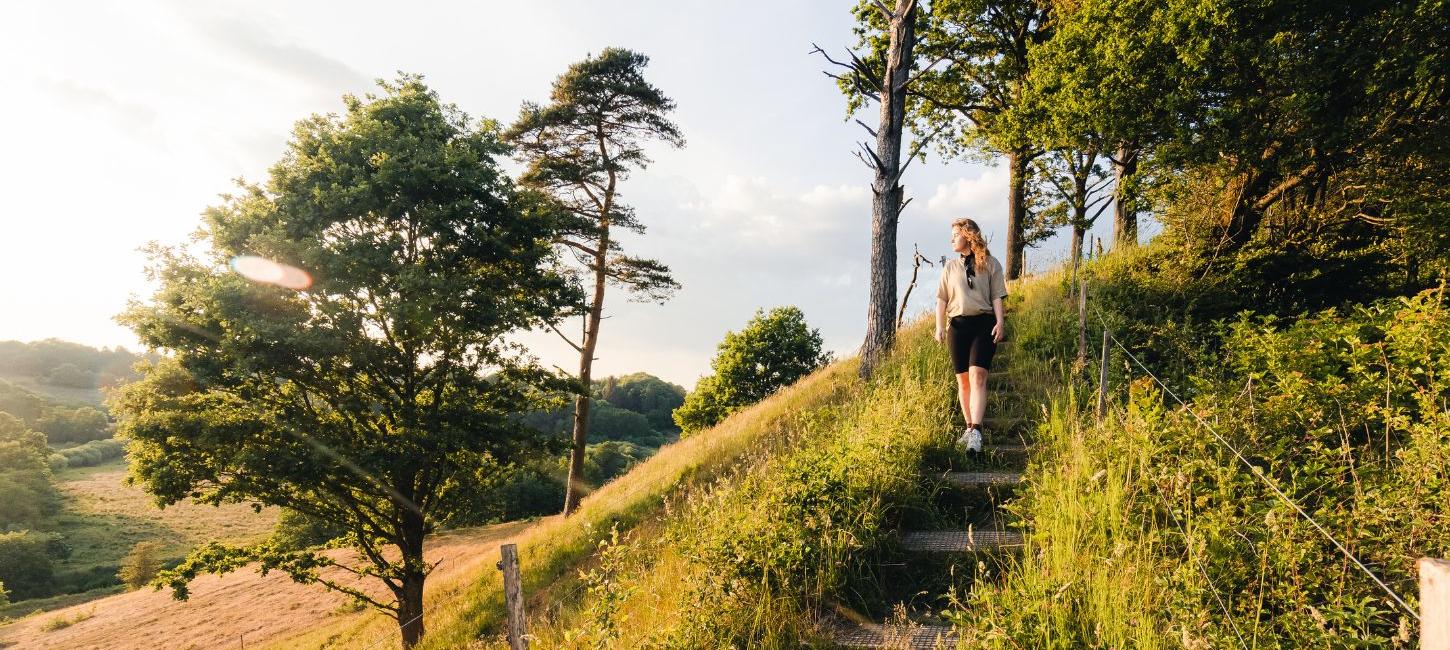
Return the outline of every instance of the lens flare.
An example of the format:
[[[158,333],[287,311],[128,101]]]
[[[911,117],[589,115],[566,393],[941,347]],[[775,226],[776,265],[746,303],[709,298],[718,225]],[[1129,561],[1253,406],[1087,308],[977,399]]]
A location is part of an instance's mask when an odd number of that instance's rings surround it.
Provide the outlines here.
[[[295,290],[305,290],[311,286],[313,280],[307,272],[295,267],[256,256],[237,256],[232,259],[230,265],[235,272],[254,282],[272,284]]]

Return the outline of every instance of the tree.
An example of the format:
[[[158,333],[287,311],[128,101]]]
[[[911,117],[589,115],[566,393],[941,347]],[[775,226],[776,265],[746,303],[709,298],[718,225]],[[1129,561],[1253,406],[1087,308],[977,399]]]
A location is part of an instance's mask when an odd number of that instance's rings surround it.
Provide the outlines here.
[[[508,130],[507,139],[517,147],[519,159],[527,165],[520,182],[550,196],[569,217],[570,226],[555,242],[573,255],[592,291],[580,309],[582,337],[577,343],[555,328],[555,332],[580,354],[572,444],[564,515],[569,515],[578,508],[588,434],[591,376],[598,342],[607,284],[619,285],[640,300],[663,302],[679,287],[665,264],[624,254],[619,243],[619,230],[641,234],[646,230],[631,208],[618,200],[619,184],[634,170],[645,168],[649,161],[644,152],[645,143],[656,139],[678,148],[685,144],[677,127],[667,117],[675,103],[642,77],[649,58],[625,49],[609,48],[574,65],[554,82],[548,106],[525,102],[517,122]]]
[[[673,432],[678,430],[670,414],[683,403],[686,392],[682,387],[643,372],[609,378],[596,391],[597,397],[617,407],[643,414],[654,431]]]
[[[50,596],[54,590],[54,567],[48,547],[51,537],[31,531],[0,533],[0,580],[10,592],[10,596],[17,601]]]
[[[866,378],[891,347],[895,337],[897,251],[896,238],[900,213],[907,201],[901,181],[910,162],[929,139],[918,141],[902,163],[902,143],[918,37],[919,6],[917,0],[896,0],[893,8],[880,1],[861,2],[856,6],[858,47],[867,53],[860,55],[848,49],[850,62],[836,61],[817,45],[814,50],[832,64],[846,71],[840,74],[826,73],[836,80],[848,99],[848,115],[873,100],[879,104],[879,118],[875,129],[857,120],[875,142],[861,142],[856,155],[873,171],[873,192],[867,328],[861,352],[860,376]]]
[[[1070,263],[1074,279],[1081,262],[1085,234],[1109,205],[1108,197],[1101,192],[1112,179],[1106,175],[1099,164],[1097,151],[1090,147],[1085,150],[1053,150],[1036,161],[1036,176],[1051,187],[1056,200],[1047,210],[1050,215],[1046,221],[1066,223],[1072,230]]]
[[[831,354],[822,351],[822,339],[817,329],[809,328],[800,309],[790,306],[758,311],[740,332],[727,332],[711,364],[713,374],[700,380],[695,390],[687,396],[683,405],[674,412],[675,422],[688,434],[714,425],[736,410],[759,401],[830,362]]]
[[[155,579],[163,567],[160,556],[162,545],[155,541],[144,541],[136,543],[124,558],[118,571],[117,576],[129,589],[134,590],[142,588]]]
[[[953,137],[942,140],[942,152],[953,155],[981,149],[1005,155],[1009,171],[1008,222],[1004,269],[1008,280],[1018,278],[1023,270],[1023,252],[1035,242],[1025,235],[1035,229],[1029,209],[1030,163],[1045,151],[1029,132],[1033,116],[1024,109],[1031,50],[1052,37],[1051,4],[1043,0],[939,0],[933,3],[922,37],[923,54],[934,63],[923,70],[912,108],[915,128],[919,133],[950,133]]]
[[[57,511],[59,497],[52,483],[48,458],[50,454],[44,434],[28,429],[19,419],[0,411],[0,494],[5,495],[0,501],[0,529],[31,526],[41,518]]]
[[[266,544],[241,549],[208,544],[162,577],[184,599],[186,583],[202,571],[226,572],[249,560],[349,595],[397,618],[405,647],[415,646],[424,633],[425,540],[443,515],[448,491],[471,489],[475,478],[547,442],[509,415],[530,408],[538,395],[567,389],[567,384],[520,355],[504,336],[551,322],[579,293],[553,269],[554,214],[527,193],[517,191],[495,160],[507,152],[494,122],[472,120],[452,105],[443,104],[418,76],[402,75],[375,95],[345,97],[345,115],[314,116],[297,124],[285,156],[271,168],[266,185],[247,184],[207,212],[197,243],[211,244],[205,257],[152,245],[150,273],[159,286],[149,302],[133,302],[119,318],[150,348],[170,352],[110,398],[121,436],[129,440],[130,480],[141,483],[164,506],[191,497],[202,503],[244,502],[283,507],[340,527],[365,563],[359,568],[310,551],[287,552]],[[394,599],[387,603],[318,572],[328,566],[384,582]],[[287,286],[249,280],[231,267],[281,279]]]

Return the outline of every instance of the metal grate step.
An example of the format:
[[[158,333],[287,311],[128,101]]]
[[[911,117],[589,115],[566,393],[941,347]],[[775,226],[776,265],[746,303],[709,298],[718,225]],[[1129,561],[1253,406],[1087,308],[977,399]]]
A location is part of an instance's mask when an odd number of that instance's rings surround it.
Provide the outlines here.
[[[976,471],[974,472],[948,472],[943,475],[944,481],[963,487],[1001,487],[1014,486],[1021,483],[1023,475],[1019,472],[1007,471]]]
[[[996,529],[916,531],[905,533],[902,537],[903,548],[909,551],[923,553],[964,553],[1019,546],[1023,545],[1023,535],[1015,531]]]
[[[890,627],[874,624],[865,625],[843,625],[837,629],[833,635],[833,640],[840,646],[850,648],[889,648],[907,650],[934,650],[938,648],[956,648],[958,637],[950,626],[930,626]]]

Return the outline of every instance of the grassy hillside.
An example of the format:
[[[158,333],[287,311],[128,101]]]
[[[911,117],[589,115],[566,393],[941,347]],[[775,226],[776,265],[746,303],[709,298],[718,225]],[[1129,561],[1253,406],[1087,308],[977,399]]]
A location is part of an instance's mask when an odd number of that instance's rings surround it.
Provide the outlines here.
[[[94,575],[103,580],[113,578],[123,558],[137,542],[158,541],[164,545],[164,559],[180,559],[196,545],[215,539],[239,543],[259,540],[270,534],[278,515],[272,508],[256,512],[246,505],[232,504],[219,507],[182,503],[163,509],[157,508],[150,496],[138,487],[125,485],[126,466],[124,461],[117,461],[98,466],[63,470],[57,473],[56,481],[63,498],[62,510],[45,523],[44,530],[60,533],[71,548],[71,556],[54,564],[57,577],[77,574]],[[21,616],[37,609],[50,610],[114,593],[116,588],[105,588],[86,593],[16,602],[0,610],[0,617]]]

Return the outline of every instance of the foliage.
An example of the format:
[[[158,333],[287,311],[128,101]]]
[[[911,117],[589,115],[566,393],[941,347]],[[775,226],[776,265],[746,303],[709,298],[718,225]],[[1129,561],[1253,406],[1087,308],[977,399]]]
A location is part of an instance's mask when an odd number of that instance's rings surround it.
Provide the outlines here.
[[[51,595],[54,572],[51,544],[53,536],[30,531],[0,533],[0,581],[9,590],[10,598],[17,601]]]
[[[280,549],[287,551],[299,551],[321,546],[327,546],[335,542],[342,541],[347,532],[345,528],[327,520],[320,520],[294,510],[283,508],[271,537],[270,542]]]
[[[43,434],[27,429],[20,420],[0,411],[0,494],[5,495],[0,501],[0,531],[31,526],[42,518],[56,511],[59,504],[59,496],[52,485],[48,451]]]
[[[154,541],[142,541],[135,545],[122,561],[117,577],[129,588],[133,590],[138,589],[151,583],[158,575],[162,568],[162,562],[160,556],[163,549],[161,543]]]
[[[48,339],[34,342],[0,341],[0,374],[30,378],[36,382],[75,387],[93,387],[110,385],[136,377],[132,365],[148,357],[128,351],[122,347],[108,348],[96,348],[55,339]]]
[[[133,304],[120,318],[147,345],[173,354],[143,369],[143,378],[114,392],[111,403],[128,446],[133,478],[166,505],[192,496],[202,503],[247,502],[286,507],[347,528],[350,543],[371,560],[362,572],[387,584],[395,599],[390,605],[320,576],[316,569],[336,563],[313,552],[281,555],[267,545],[251,551],[206,547],[164,578],[184,597],[184,584],[202,570],[227,571],[253,556],[301,581],[316,582],[360,598],[398,617],[409,646],[422,634],[423,540],[440,519],[441,493],[472,472],[501,467],[543,442],[507,415],[528,408],[539,395],[567,386],[504,342],[509,333],[545,324],[578,295],[551,268],[555,220],[526,193],[517,192],[494,160],[506,151],[492,122],[475,122],[438,98],[418,77],[404,75],[394,82],[380,82],[383,94],[345,98],[346,113],[299,121],[285,157],[272,168],[266,186],[247,184],[206,213],[206,228],[198,235],[212,246],[207,258],[153,246],[151,272],[160,287],[150,301]],[[245,254],[305,269],[316,281],[302,289],[250,282],[227,267]],[[397,547],[398,555],[385,556],[383,546]]]
[[[1004,586],[979,590],[961,608],[960,622],[988,646],[1093,645],[1145,647],[1238,645],[1240,634],[1268,647],[1405,646],[1414,623],[1403,609],[1265,484],[1272,481],[1401,595],[1414,594],[1414,559],[1450,553],[1450,538],[1436,522],[1450,504],[1450,424],[1443,404],[1450,395],[1450,311],[1441,288],[1411,296],[1325,310],[1295,318],[1245,313],[1215,324],[1199,317],[1169,328],[1117,294],[1096,300],[1115,333],[1190,405],[1183,410],[1138,369],[1115,355],[1112,383],[1124,402],[1099,424],[1079,409],[1079,388],[1066,386],[1047,425],[1038,430],[1038,459],[1029,471],[1030,490],[1013,507],[1032,531],[1024,562]],[[1058,325],[1075,315],[1055,277],[1042,280],[1030,293],[1016,339],[1027,359],[1060,364],[1070,352]],[[1151,250],[1093,265],[1094,278],[1128,295],[1156,295],[1151,284],[1132,294],[1127,289],[1152,277],[1143,270],[1159,256]],[[1137,346],[1150,333],[1157,349],[1215,350],[1171,361]],[[1251,470],[1204,428],[1200,416],[1256,467]],[[1219,304],[1199,296],[1180,309]]]
[[[682,405],[686,392],[684,388],[643,372],[615,377],[611,376],[594,383],[594,395],[620,409],[630,410],[644,415],[652,429],[661,433],[673,433],[679,430],[671,418],[672,411]]]
[[[77,612],[73,615],[69,617],[61,616],[54,617],[41,624],[40,628],[42,631],[49,632],[61,630],[94,617],[94,609],[81,612]]]
[[[527,101],[505,136],[517,149],[517,157],[526,165],[519,182],[547,197],[564,218],[554,244],[577,261],[575,279],[590,288],[587,298],[573,306],[583,320],[583,338],[576,343],[554,328],[579,354],[578,391],[590,389],[607,284],[622,287],[639,300],[663,303],[679,286],[666,266],[658,261],[624,254],[620,242],[621,231],[643,234],[646,227],[618,197],[619,183],[649,163],[642,147],[653,139],[679,148],[685,143],[676,125],[667,118],[675,103],[643,77],[649,58],[633,51],[612,47],[571,66],[552,86],[549,105],[541,106]],[[575,410],[584,415],[574,422],[564,514],[571,514],[578,506],[589,423],[587,393],[576,397]]]
[[[0,607],[8,606],[9,602],[9,592],[5,588],[3,582],[0,582]]]
[[[592,399],[589,414],[590,439],[597,441],[620,440],[656,448],[664,444],[678,428],[670,420],[670,413],[683,402],[685,390],[644,372],[618,377],[610,377],[592,381]],[[573,429],[574,403],[568,402],[552,409],[529,412],[520,416],[523,423],[547,433],[565,436]],[[667,427],[658,424],[662,419],[670,422]]]
[[[109,423],[104,413],[94,408],[86,406],[73,407],[56,403],[13,384],[0,380],[0,413],[7,413],[19,419],[28,427],[46,434],[47,440],[53,444],[83,442],[110,437]]]
[[[696,388],[674,412],[674,420],[687,435],[713,425],[736,410],[759,401],[829,362],[831,354],[822,351],[822,339],[817,329],[809,328],[800,309],[791,306],[757,311],[740,332],[727,332],[711,363],[713,374],[699,381]]]
[[[632,467],[650,456],[655,450],[625,441],[605,441],[589,445],[586,452],[585,479],[595,486],[601,485],[627,472]]]
[[[63,466],[69,468],[96,466],[122,457],[125,449],[124,441],[112,438],[103,440],[95,440],[81,445],[60,450],[55,454],[64,460]]]

